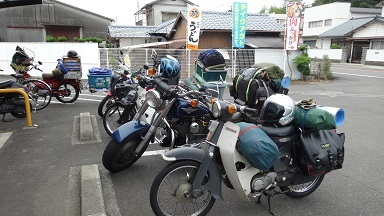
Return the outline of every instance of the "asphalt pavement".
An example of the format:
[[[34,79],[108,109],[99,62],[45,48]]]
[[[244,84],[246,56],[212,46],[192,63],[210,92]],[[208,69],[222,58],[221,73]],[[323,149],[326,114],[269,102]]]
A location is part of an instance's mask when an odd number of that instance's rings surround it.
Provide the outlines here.
[[[149,205],[149,189],[152,179],[166,164],[158,155],[162,151],[155,146],[150,146],[144,157],[128,170],[114,174],[108,172],[101,166],[101,157],[105,147],[111,139],[104,130],[101,119],[97,114],[97,106],[106,93],[101,91],[94,93],[84,91],[74,104],[62,104],[54,99],[47,108],[32,114],[32,122],[38,127],[26,128],[26,119],[16,119],[8,113],[5,119],[11,122],[0,121],[0,215],[153,215]],[[280,196],[273,199],[272,210],[277,215],[381,215],[383,211],[384,190],[381,160],[384,149],[381,134],[383,129],[384,117],[380,114],[384,105],[384,97],[382,84],[384,77],[384,67],[341,64],[336,64],[333,68],[335,79],[329,82],[315,83],[306,83],[292,82],[289,94],[296,100],[314,98],[317,104],[343,108],[346,114],[345,122],[338,130],[346,133],[346,157],[343,169],[327,175],[320,189],[310,196],[299,201]],[[224,201],[217,201],[209,215],[268,215],[266,203],[259,205],[241,202],[232,191],[224,189]],[[92,128],[93,134],[90,141],[81,140],[80,128],[82,123]],[[231,100],[227,88],[223,98]],[[0,81],[7,78],[0,76]]]

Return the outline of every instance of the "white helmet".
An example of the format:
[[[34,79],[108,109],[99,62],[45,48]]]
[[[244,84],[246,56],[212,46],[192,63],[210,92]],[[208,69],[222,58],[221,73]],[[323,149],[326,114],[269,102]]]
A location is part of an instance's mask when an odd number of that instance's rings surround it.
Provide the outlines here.
[[[295,103],[293,99],[286,95],[282,94],[274,94],[267,98],[262,107],[260,117],[261,122],[266,124],[270,123],[271,124],[283,126],[287,125],[293,121],[295,113]]]

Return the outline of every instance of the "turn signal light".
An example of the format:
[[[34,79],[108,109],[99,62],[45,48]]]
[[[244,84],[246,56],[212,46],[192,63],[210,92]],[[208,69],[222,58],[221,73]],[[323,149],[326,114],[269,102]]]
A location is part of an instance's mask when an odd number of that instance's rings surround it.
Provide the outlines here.
[[[217,98],[213,98],[212,100],[211,98],[211,104],[214,104],[217,100]]]
[[[198,105],[198,101],[196,100],[191,100],[190,103],[191,107],[196,108]]]
[[[152,68],[151,68],[149,69],[148,70],[148,75],[151,76],[155,75],[156,71]]]
[[[230,104],[229,106],[228,104],[228,113],[233,115],[233,114],[237,112],[237,109],[235,105],[234,104]]]

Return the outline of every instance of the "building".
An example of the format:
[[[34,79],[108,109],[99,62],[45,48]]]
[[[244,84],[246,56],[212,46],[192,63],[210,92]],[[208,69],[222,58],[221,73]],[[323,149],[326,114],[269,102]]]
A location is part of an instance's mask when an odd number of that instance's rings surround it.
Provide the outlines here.
[[[80,38],[93,37],[97,37],[106,40],[107,38],[108,27],[113,21],[113,19],[96,14],[61,2],[56,0],[44,0],[43,4],[7,8],[1,9],[0,18],[0,42],[44,42],[47,35],[55,37],[64,36],[70,41],[73,41],[74,37]]]
[[[330,43],[319,38],[318,36],[325,32],[338,26],[346,22],[352,18],[368,17],[377,16],[375,15],[381,16],[382,9],[372,8],[357,8],[351,7],[351,3],[343,2],[335,2],[333,3],[311,7],[305,9],[304,21],[303,28],[303,32],[301,36],[303,43],[307,44],[312,48],[316,48],[325,49],[330,48]]]
[[[136,25],[141,26],[155,26],[172,19],[176,18],[180,10],[186,10],[188,4],[195,5],[193,2],[185,0],[157,0],[147,4],[135,13]]]

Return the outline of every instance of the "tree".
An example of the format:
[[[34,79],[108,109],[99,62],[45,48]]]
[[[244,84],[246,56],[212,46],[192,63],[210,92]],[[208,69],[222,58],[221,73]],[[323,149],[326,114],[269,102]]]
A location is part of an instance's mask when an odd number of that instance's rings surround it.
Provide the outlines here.
[[[315,0],[312,6],[316,6],[320,5],[327,4],[335,2],[351,2],[351,7],[369,8],[373,8],[377,5],[383,1],[384,0]]]

